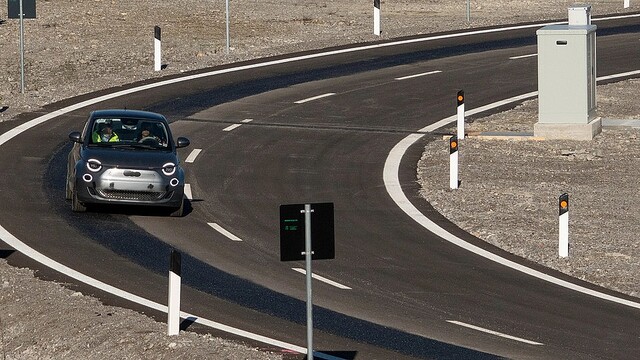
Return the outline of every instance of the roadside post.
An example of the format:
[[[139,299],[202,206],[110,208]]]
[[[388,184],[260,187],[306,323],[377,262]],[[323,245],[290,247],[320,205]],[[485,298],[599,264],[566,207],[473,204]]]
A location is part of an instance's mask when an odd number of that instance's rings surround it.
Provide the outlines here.
[[[464,119],[465,115],[464,96],[464,90],[459,90],[456,97],[457,107],[457,133],[458,139],[463,140],[465,136],[464,131]]]
[[[230,52],[230,32],[229,28],[230,28],[229,24],[230,22],[229,18],[230,14],[229,5],[229,0],[225,0],[225,21],[226,41],[226,54],[228,55]]]
[[[568,224],[569,197],[567,193],[565,193],[559,196],[559,257],[564,258],[568,257],[569,253]]]
[[[316,203],[314,204],[289,204],[280,206],[280,247],[281,261],[297,261],[304,260],[306,264],[306,279],[307,301],[306,305],[307,319],[307,359],[313,359],[313,317],[312,312],[313,308],[312,295],[312,260],[329,259],[335,259],[334,220],[334,203]]]
[[[381,23],[380,14],[380,0],[374,0],[374,35],[379,36],[380,36],[381,30],[381,26],[380,21]]]
[[[173,249],[170,256],[169,273],[168,309],[168,319],[167,323],[169,336],[177,335],[179,334],[180,320],[180,309],[181,287],[181,253]]]
[[[630,5],[630,0],[624,0],[624,8],[628,8]]]
[[[452,136],[449,140],[450,162],[450,189],[457,189],[459,184],[458,175],[458,150],[459,144],[458,140],[456,136]]]
[[[25,91],[24,66],[24,19],[36,19],[36,0],[8,0],[8,19],[19,19],[20,35],[20,56],[21,78],[21,92],[23,95]]]
[[[155,26],[154,29],[154,71],[160,71],[162,67],[161,64],[161,29],[159,26]]]

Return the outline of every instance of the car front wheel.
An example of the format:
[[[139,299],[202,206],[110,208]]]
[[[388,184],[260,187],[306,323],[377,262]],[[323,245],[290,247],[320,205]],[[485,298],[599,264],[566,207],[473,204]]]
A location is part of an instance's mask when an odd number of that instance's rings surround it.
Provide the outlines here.
[[[182,217],[184,214],[184,202],[185,204],[184,196],[179,207],[173,210],[170,214],[171,217]]]
[[[87,208],[78,200],[77,193],[77,188],[72,189],[72,211],[75,212],[85,212]]]

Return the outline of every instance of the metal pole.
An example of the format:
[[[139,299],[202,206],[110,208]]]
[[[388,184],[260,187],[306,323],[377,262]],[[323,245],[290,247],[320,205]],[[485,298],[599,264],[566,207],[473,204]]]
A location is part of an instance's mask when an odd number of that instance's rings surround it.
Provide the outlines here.
[[[21,71],[21,92],[23,95],[25,91],[24,68],[24,23],[23,4],[23,0],[19,0],[19,9],[20,15],[19,13],[20,31],[20,51]]]
[[[311,235],[311,204],[305,204],[305,250],[306,272],[307,303],[307,360],[313,360],[313,322],[312,309],[313,305],[312,300],[312,258]]]
[[[470,21],[470,0],[467,0],[466,3],[466,15],[467,21]]]
[[[229,54],[230,50],[230,43],[229,24],[229,0],[226,0],[226,54]]]

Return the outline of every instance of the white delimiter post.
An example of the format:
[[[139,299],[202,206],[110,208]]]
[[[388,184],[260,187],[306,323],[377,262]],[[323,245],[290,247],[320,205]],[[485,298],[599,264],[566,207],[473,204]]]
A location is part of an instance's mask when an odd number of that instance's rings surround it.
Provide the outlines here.
[[[379,36],[381,32],[380,15],[380,0],[374,0],[374,34],[378,36]]]
[[[181,254],[173,249],[171,253],[169,276],[168,307],[168,335],[170,336],[179,334],[180,320],[180,302],[181,280]]]
[[[569,253],[568,225],[569,221],[568,220],[569,198],[568,194],[564,193],[559,198],[559,257],[564,258],[568,257]]]
[[[457,189],[459,184],[458,175],[458,140],[456,136],[452,136],[449,141],[450,159],[450,189]]]
[[[154,70],[156,71],[160,71],[161,69],[161,29],[159,26],[155,26],[154,29]]]
[[[628,8],[630,5],[630,0],[624,0],[624,8]]]
[[[460,90],[457,94],[457,133],[458,139],[462,140],[465,138],[464,129],[464,117],[465,113],[464,102],[464,91]]]

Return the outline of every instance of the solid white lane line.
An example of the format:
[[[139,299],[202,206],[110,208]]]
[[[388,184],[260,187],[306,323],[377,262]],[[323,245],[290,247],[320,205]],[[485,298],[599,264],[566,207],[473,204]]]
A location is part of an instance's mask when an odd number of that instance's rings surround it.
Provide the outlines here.
[[[168,312],[167,306],[147,299],[129,292],[120,289],[90,277],[49,258],[23,243],[1,226],[0,227],[0,238],[8,245],[15,250],[44,265],[69,277],[93,287],[138,304],[164,313]],[[217,322],[199,317],[195,315],[185,312],[180,312],[180,317],[184,319],[189,319],[194,322],[200,324],[236,335],[256,340],[260,342],[306,354],[307,349],[304,347],[284,342]]]
[[[184,194],[187,199],[192,200],[193,198],[191,189],[191,185],[187,183],[184,187]]]
[[[598,77],[597,80],[600,81],[612,79],[640,74],[640,70],[635,70],[637,71],[632,71],[624,73],[617,74],[606,76]]]
[[[341,289],[350,290],[351,288],[347,286],[334,281],[313,273],[312,274],[312,278],[326,283],[333,286]],[[306,275],[306,270],[301,268],[293,268],[291,269],[295,271],[303,274]]]
[[[634,308],[640,309],[640,303],[600,292],[552,276],[507,259],[472,244],[450,233],[420,212],[409,200],[403,190],[399,180],[399,169],[401,160],[408,149],[426,134],[453,122],[457,119],[456,114],[418,130],[415,134],[409,135],[399,142],[389,153],[384,165],[383,180],[386,190],[397,206],[416,222],[437,236],[451,243],[485,258],[513,269],[537,278],[587,295],[606,300]],[[538,95],[536,91],[500,101],[467,111],[467,115],[473,115],[511,103],[534,97]],[[640,74],[640,70],[597,78],[597,81],[611,78],[624,77],[636,74]]]
[[[185,160],[186,163],[193,163],[202,150],[203,149],[195,149],[191,151],[191,152]]]
[[[296,104],[300,104],[319,99],[335,95],[335,93],[328,93],[324,94],[308,98],[300,100],[293,102]]]
[[[395,80],[403,80],[430,75],[435,74],[443,72],[438,70],[437,71],[433,71],[422,73],[395,78]]]
[[[207,223],[207,224],[220,233],[230,239],[234,241],[241,241],[243,240],[226,230],[216,223]]]
[[[533,57],[537,56],[537,53],[533,54],[532,54],[517,56],[509,57],[510,60],[522,59],[523,58]]]
[[[513,340],[533,345],[545,345],[541,343],[521,338],[502,333],[469,324],[462,322],[451,320],[447,320],[447,322],[468,328],[486,333]]]

